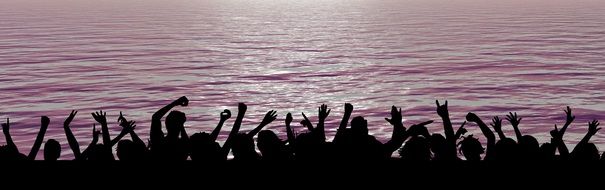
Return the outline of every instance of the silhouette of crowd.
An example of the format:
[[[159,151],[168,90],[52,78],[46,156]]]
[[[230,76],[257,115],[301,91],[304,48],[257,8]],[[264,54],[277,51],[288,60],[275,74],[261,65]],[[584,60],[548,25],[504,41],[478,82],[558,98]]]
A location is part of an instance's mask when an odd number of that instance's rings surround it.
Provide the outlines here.
[[[149,140],[147,144],[135,132],[136,122],[125,118],[121,113],[117,120],[122,129],[119,134],[111,140],[106,115],[103,111],[92,113],[93,118],[102,126],[100,132],[93,126],[92,141],[82,152],[78,142],[70,128],[70,124],[78,112],[73,110],[64,122],[63,126],[68,143],[76,160],[111,161],[115,159],[112,149],[115,145],[117,160],[124,161],[178,161],[187,160],[218,163],[226,161],[231,151],[234,161],[254,161],[258,160],[275,161],[386,160],[426,161],[431,160],[449,161],[510,160],[539,161],[572,160],[584,161],[605,160],[605,153],[601,156],[596,146],[590,140],[600,129],[597,119],[588,123],[588,130],[586,134],[573,150],[569,151],[563,139],[565,132],[575,119],[569,106],[565,111],[567,122],[559,129],[556,124],[550,132],[550,141],[540,144],[534,136],[522,134],[519,126],[522,119],[515,113],[510,113],[505,118],[513,127],[516,138],[507,137],[502,130],[502,119],[497,116],[492,118],[489,126],[478,116],[472,112],[467,114],[464,123],[455,130],[450,119],[447,100],[444,105],[436,101],[436,113],[442,118],[444,134],[435,133],[430,134],[426,126],[434,121],[428,121],[407,126],[403,125],[401,108],[392,106],[389,118],[384,119],[393,127],[391,138],[384,144],[368,133],[368,122],[361,116],[350,118],[354,108],[352,104],[345,104],[345,112],[332,142],[326,141],[325,122],[331,111],[325,104],[318,107],[318,120],[315,124],[302,112],[303,119],[300,124],[307,132],[297,134],[292,127],[293,116],[289,113],[285,117],[285,125],[288,139],[282,140],[274,131],[262,129],[277,118],[276,110],[268,111],[259,125],[251,131],[245,132],[239,131],[248,106],[239,102],[237,116],[226,141],[221,145],[216,141],[225,121],[231,118],[231,110],[224,110],[216,127],[211,133],[202,132],[189,135],[184,127],[187,118],[184,112],[171,110],[178,106],[188,106],[188,98],[182,97],[159,109],[152,117]],[[50,121],[49,117],[41,116],[41,127],[34,144],[28,155],[20,153],[10,134],[10,123],[9,118],[1,125],[7,144],[0,147],[0,160],[34,160],[41,146]],[[44,161],[57,161],[62,152],[60,142],[50,138],[44,145]],[[476,123],[487,142],[485,148],[474,134],[469,134],[465,127],[466,122]],[[128,134],[131,139],[122,139]],[[102,142],[98,142],[101,135]]]

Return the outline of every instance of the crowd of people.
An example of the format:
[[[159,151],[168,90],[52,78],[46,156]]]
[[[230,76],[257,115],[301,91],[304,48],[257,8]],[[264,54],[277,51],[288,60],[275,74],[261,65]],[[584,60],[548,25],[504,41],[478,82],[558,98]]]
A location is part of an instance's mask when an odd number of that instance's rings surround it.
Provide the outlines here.
[[[78,142],[70,128],[70,124],[78,112],[73,110],[64,122],[63,128],[75,160],[108,161],[118,160],[123,161],[178,161],[225,162],[231,151],[234,161],[306,161],[339,160],[392,160],[421,161],[436,160],[451,161],[464,160],[468,161],[491,160],[536,160],[540,161],[569,160],[589,161],[594,160],[605,160],[605,153],[601,156],[596,145],[589,141],[600,129],[597,119],[588,123],[588,132],[570,152],[563,138],[567,128],[571,125],[575,118],[570,107],[565,108],[566,122],[560,129],[556,126],[550,133],[550,141],[540,144],[536,138],[531,135],[523,135],[519,127],[522,118],[515,113],[510,113],[504,119],[512,125],[515,133],[515,138],[507,137],[502,130],[503,119],[497,116],[492,118],[489,126],[478,116],[472,112],[467,114],[464,123],[455,130],[449,115],[447,100],[443,105],[436,101],[436,112],[443,121],[444,134],[436,133],[430,134],[426,126],[434,121],[428,121],[404,127],[401,109],[392,105],[389,118],[384,119],[393,127],[391,138],[384,144],[368,133],[368,122],[361,116],[351,118],[353,104],[345,104],[345,112],[332,142],[326,141],[325,122],[331,111],[325,104],[318,107],[318,122],[313,124],[303,112],[304,119],[300,123],[307,131],[295,133],[292,127],[293,116],[289,113],[285,117],[286,139],[282,140],[274,131],[262,129],[277,118],[276,111],[272,110],[266,113],[261,123],[251,131],[245,132],[239,131],[248,105],[239,102],[236,118],[226,141],[222,145],[216,140],[224,123],[232,117],[230,110],[225,110],[220,113],[220,119],[215,129],[211,133],[201,132],[189,135],[183,126],[187,120],[185,113],[173,109],[178,106],[188,106],[188,98],[182,97],[156,111],[152,117],[148,144],[135,133],[136,121],[126,119],[121,112],[118,121],[123,129],[114,139],[110,137],[106,115],[103,111],[92,113],[93,118],[102,126],[100,131],[93,126],[92,142],[82,151]],[[40,131],[28,155],[20,153],[10,134],[10,119],[1,125],[7,144],[0,146],[0,160],[34,160],[44,140],[45,134],[50,122],[48,117],[42,115]],[[60,142],[49,138],[44,145],[44,161],[55,161],[59,159],[62,151]],[[480,128],[486,141],[485,147],[473,134],[469,134],[465,127],[466,122],[473,122]],[[116,154],[111,150],[116,146]],[[131,139],[124,139],[128,134]],[[103,139],[99,143],[99,135]]]

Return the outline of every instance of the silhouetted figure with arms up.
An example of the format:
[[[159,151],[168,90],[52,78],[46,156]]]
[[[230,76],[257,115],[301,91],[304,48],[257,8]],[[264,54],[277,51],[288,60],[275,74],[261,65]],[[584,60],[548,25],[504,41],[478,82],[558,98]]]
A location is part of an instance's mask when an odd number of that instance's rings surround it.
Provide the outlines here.
[[[494,160],[517,160],[519,157],[517,142],[514,140],[505,136],[501,128],[502,128],[502,119],[501,119],[497,116],[496,116],[492,119],[492,123],[490,124],[498,134],[500,139],[496,142],[494,152]]]
[[[571,160],[588,161],[592,161],[599,160],[600,155],[599,154],[597,147],[593,143],[589,143],[591,137],[595,135],[601,128],[598,127],[600,123],[599,124],[598,120],[594,120],[588,123],[589,126],[588,131],[586,134],[573,150],[570,155]]]
[[[233,140],[232,150],[233,152],[234,160],[239,161],[253,161],[260,160],[261,158],[256,151],[253,137],[258,133],[267,125],[276,119],[276,111],[272,110],[268,111],[259,125],[251,131],[247,133],[240,133],[235,136]]]
[[[134,130],[136,127],[135,121],[129,121],[123,116],[120,111],[120,116],[118,120],[122,129],[119,135],[110,142],[112,146],[117,143],[117,150],[116,154],[120,161],[139,161],[146,160],[148,155],[147,148],[143,140],[136,134]],[[121,140],[126,134],[130,134],[132,140],[127,139]]]
[[[2,128],[6,141],[6,145],[0,147],[0,157],[1,159],[10,160],[26,160],[29,158],[23,154],[19,152],[18,147],[17,147],[12,139],[12,137],[10,134],[10,122],[9,118],[7,118],[6,123],[2,123]]]
[[[8,117],[6,123],[3,123],[2,126],[3,132],[6,138],[7,144],[8,145],[0,147],[0,159],[17,160],[35,160],[35,159],[44,139],[44,137],[50,122],[49,118],[45,116],[41,116],[41,125],[40,130],[32,147],[29,154],[26,156],[18,151],[18,147],[14,143],[10,134],[10,122]],[[60,147],[56,140],[51,139],[47,142],[48,149],[45,148],[45,160],[52,161],[57,160],[60,154]],[[56,142],[56,145],[52,144]]]
[[[186,120],[186,117],[184,113],[179,111],[171,111],[166,118],[165,122],[167,133],[165,137],[162,129],[161,120],[170,110],[179,105],[187,107],[189,100],[184,96],[165,106],[153,114],[150,132],[150,137],[151,143],[150,148],[153,159],[158,160],[183,161],[186,160],[189,155],[189,139],[184,128],[184,124]]]
[[[535,161],[540,159],[540,145],[536,138],[530,135],[523,135],[518,127],[522,118],[517,116],[516,112],[514,113],[510,112],[507,116],[506,120],[510,122],[514,129],[515,133],[518,143],[519,152],[520,159],[527,160]]]
[[[204,132],[194,134],[190,136],[191,150],[191,159],[195,161],[203,162],[208,163],[214,163],[224,161],[225,157],[218,142],[216,140],[225,121],[227,121],[231,116],[230,110],[226,109],[220,113],[220,121],[210,135]]]
[[[262,159],[266,161],[283,161],[292,160],[293,156],[291,146],[285,144],[293,141],[293,132],[291,129],[290,124],[293,119],[289,112],[286,117],[285,123],[288,137],[288,141],[282,141],[273,131],[269,130],[263,130],[259,133],[258,137],[257,142],[258,147],[262,155]]]
[[[87,160],[89,154],[95,146],[98,141],[98,136],[99,136],[101,132],[96,130],[96,128],[94,124],[93,125],[93,131],[92,140],[88,147],[82,152],[81,152],[79,144],[76,139],[71,130],[70,125],[77,113],[77,111],[73,110],[72,110],[70,114],[66,120],[64,122],[64,128],[66,136],[66,137],[74,155],[76,161],[77,160]]]
[[[442,119],[444,127],[445,138],[440,135],[432,135],[431,140],[431,147],[433,150],[435,160],[458,160],[457,153],[457,141],[463,134],[467,132],[463,125],[467,124],[465,120],[455,133],[450,119],[448,107],[448,101],[446,100],[444,105],[441,105],[437,99],[436,101],[437,108],[436,112]]]
[[[471,112],[469,112],[466,117],[467,121],[476,123],[479,127],[486,138],[487,140],[487,146],[486,155],[484,159],[485,160],[490,160],[494,159],[495,137],[494,133],[489,128],[477,115]],[[469,141],[464,141],[464,143],[468,143],[469,147],[472,143],[472,149],[474,150],[469,150],[468,152],[469,156],[467,157],[465,153],[465,157],[469,158],[473,160],[477,158],[477,155],[472,155],[482,151],[477,151],[478,149],[472,139],[469,139]]]

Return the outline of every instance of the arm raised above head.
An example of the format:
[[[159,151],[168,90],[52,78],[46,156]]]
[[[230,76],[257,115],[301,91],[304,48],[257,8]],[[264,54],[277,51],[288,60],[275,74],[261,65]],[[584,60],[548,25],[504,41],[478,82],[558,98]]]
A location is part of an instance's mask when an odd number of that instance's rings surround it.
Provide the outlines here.
[[[442,118],[444,129],[445,136],[448,141],[455,142],[456,139],[455,136],[454,130],[449,116],[448,105],[448,101],[446,100],[444,104],[445,105],[440,105],[439,101],[437,100],[436,99],[437,111],[438,115]]]
[[[101,128],[103,140],[103,145],[106,145],[111,146],[111,141],[107,124],[106,116],[106,112],[104,112],[101,110],[100,112],[96,112],[92,113],[91,114],[96,121],[101,124]]]
[[[155,144],[153,143],[161,140],[164,136],[162,129],[161,119],[172,109],[176,106],[179,105],[183,106],[187,106],[189,101],[185,96],[183,96],[178,99],[163,107],[154,113],[152,117],[152,121],[151,125],[150,134],[151,144]]]
[[[293,131],[291,127],[291,123],[293,119],[291,113],[287,113],[285,121],[286,128],[287,132],[287,136],[289,145],[293,147],[295,142],[295,136]]]
[[[37,154],[40,148],[44,138],[46,132],[50,122],[50,119],[46,116],[42,116],[41,119],[41,127],[33,146],[28,156],[28,159],[31,160],[35,160]]]
[[[76,160],[80,160],[81,158],[81,153],[79,145],[69,126],[72,121],[77,113],[77,111],[73,110],[72,111],[68,117],[64,122],[64,125],[63,125],[66,136],[68,143],[74,154],[74,156]]]
[[[259,132],[267,125],[275,120],[277,116],[276,111],[272,110],[270,111],[268,111],[261,122],[258,126],[248,133],[249,136],[254,136]]]
[[[345,112],[342,119],[338,129],[340,131],[345,130],[348,124],[348,120],[349,120],[351,115],[354,108],[352,104],[348,103],[345,103]]]
[[[10,134],[10,121],[8,117],[6,120],[6,123],[3,123],[2,126],[3,132],[5,136],[7,145],[10,149],[14,150],[17,152],[18,152],[18,148],[14,142]]]
[[[494,134],[488,126],[475,114],[471,112],[469,112],[466,117],[466,120],[470,122],[475,122],[480,128],[487,140],[487,145],[486,158],[492,158],[494,153],[493,149],[495,145],[495,136]]]
[[[231,147],[231,145],[233,142],[233,140],[238,133],[242,123],[244,117],[247,110],[247,105],[243,103],[239,103],[238,106],[238,114],[232,128],[231,132],[230,132],[228,137],[221,149],[223,155],[226,159],[228,155]]]
[[[522,118],[518,116],[516,112],[514,114],[511,112],[509,112],[509,114],[506,119],[510,122],[514,129],[517,140],[518,142],[522,137],[522,135],[518,127]]]
[[[492,119],[492,123],[490,124],[494,129],[497,133],[499,137],[501,140],[506,138],[506,137],[502,130],[502,119],[501,119],[497,116],[496,116]]]
[[[216,139],[217,139],[222,127],[223,126],[225,121],[229,119],[231,117],[231,113],[230,110],[226,109],[224,111],[220,113],[220,120],[219,122],[215,128],[210,135],[210,137],[212,141],[216,141]]]

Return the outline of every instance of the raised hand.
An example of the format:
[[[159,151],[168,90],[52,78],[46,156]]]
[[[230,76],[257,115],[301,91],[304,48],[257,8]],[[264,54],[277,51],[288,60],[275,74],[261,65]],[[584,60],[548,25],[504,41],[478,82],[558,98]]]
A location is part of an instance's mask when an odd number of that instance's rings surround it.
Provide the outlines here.
[[[474,113],[470,112],[469,112],[466,116],[466,120],[470,122],[477,122],[482,120]]]
[[[466,121],[464,121],[458,129],[455,134],[455,139],[458,139],[463,135],[468,132],[466,128],[464,127],[466,123]]]
[[[247,135],[252,136],[254,136],[261,131],[262,128],[275,120],[277,116],[276,111],[272,110],[270,112],[269,110],[259,125],[247,134]]]
[[[247,110],[247,105],[244,103],[239,103],[238,106],[238,112],[243,113],[245,113]]]
[[[96,112],[92,113],[91,114],[96,121],[103,125],[106,125],[107,123],[106,116],[106,112],[103,112],[101,109],[100,112]]]
[[[133,132],[136,126],[136,121],[127,121],[129,122],[124,122],[121,126],[123,127],[123,131],[127,132],[128,133],[132,132],[132,130]]]
[[[174,102],[177,104],[183,106],[187,106],[189,101],[185,96],[183,96],[181,97]]]
[[[506,120],[510,122],[513,127],[518,127],[520,122],[522,119],[520,116],[519,118],[516,112],[514,114],[511,112],[509,112],[509,116],[508,114]]]
[[[568,107],[567,105],[566,110],[564,110],[566,114],[566,122],[567,124],[571,124],[575,119],[575,116],[572,115],[572,112],[569,106]]]
[[[492,123],[490,124],[494,129],[497,133],[500,139],[505,139],[506,137],[501,128],[502,126],[502,119],[501,119],[497,116],[496,116],[492,119]]]
[[[492,123],[490,125],[497,131],[502,131],[501,129],[502,123],[502,119],[501,119],[497,116],[496,116],[492,119]]]
[[[556,124],[554,125],[554,129],[550,131],[550,134],[552,138],[558,140],[562,139],[562,135],[558,128]]]
[[[287,113],[285,121],[286,125],[289,126],[293,119],[292,115],[290,114],[292,113]]]
[[[97,125],[93,124],[93,132],[92,136],[93,138],[91,142],[91,144],[96,144],[98,141],[99,136],[101,133],[101,131],[96,130],[96,126]]]
[[[261,123],[261,125],[266,125],[272,122],[276,119],[277,116],[276,111],[272,110],[270,111],[268,111],[264,117]]]
[[[2,129],[4,134],[10,134],[10,123],[9,118],[7,118],[6,123],[2,123]]]
[[[402,125],[402,112],[400,107],[398,111],[397,108],[397,107],[393,105],[391,109],[391,118],[386,118],[384,119],[392,125],[395,126]]]
[[[437,100],[436,99],[437,111],[438,115],[441,117],[449,117],[448,105],[448,101],[446,100],[444,105],[440,105],[439,101]]]
[[[41,119],[41,126],[44,127],[48,127],[49,123],[50,123],[50,119],[46,116],[42,116]]]
[[[318,108],[318,114],[319,120],[325,120],[329,114],[331,110],[327,108],[327,105],[323,104],[319,107]]]
[[[314,130],[313,129],[313,125],[312,122],[308,119],[304,113],[305,112],[301,112],[302,116],[303,116],[304,120],[300,121],[300,124],[307,127],[309,130],[310,131]]]
[[[352,113],[353,109],[354,109],[353,105],[349,103],[345,103],[345,112],[348,113]]]
[[[224,111],[220,113],[220,118],[222,121],[226,121],[227,120],[231,117],[231,113],[230,110],[226,109]]]
[[[291,113],[287,113],[285,121],[287,136],[287,140],[289,144],[289,145],[293,147],[295,142],[295,136],[293,131],[290,125],[293,120],[292,114]]]
[[[597,128],[600,124],[598,120],[594,120],[591,122],[589,122],[589,126],[588,133],[592,136],[596,134],[601,128]]]
[[[345,103],[345,112],[339,125],[338,130],[341,131],[345,129],[346,129],[347,125],[348,125],[348,121],[354,108],[353,109],[353,105],[349,103]]]
[[[117,120],[118,124],[119,122],[121,126],[121,123],[126,122],[127,122],[126,118],[124,117],[121,111],[120,110],[120,114]]]
[[[72,110],[70,114],[66,120],[64,122],[64,127],[68,127],[70,123],[71,123],[75,116],[78,112],[79,111]]]

